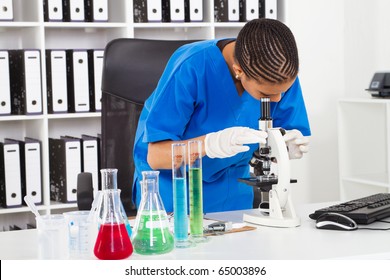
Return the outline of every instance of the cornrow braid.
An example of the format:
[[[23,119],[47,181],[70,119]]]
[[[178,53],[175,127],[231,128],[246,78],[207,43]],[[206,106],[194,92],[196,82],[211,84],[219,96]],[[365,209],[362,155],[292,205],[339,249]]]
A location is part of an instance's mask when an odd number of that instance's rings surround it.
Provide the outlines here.
[[[281,22],[273,19],[262,18],[249,21],[240,31],[237,38],[235,48],[235,58],[245,74],[254,79],[260,81],[264,81],[272,83],[280,83],[285,82],[294,77],[298,74],[299,64],[298,52],[294,36],[289,28]]]

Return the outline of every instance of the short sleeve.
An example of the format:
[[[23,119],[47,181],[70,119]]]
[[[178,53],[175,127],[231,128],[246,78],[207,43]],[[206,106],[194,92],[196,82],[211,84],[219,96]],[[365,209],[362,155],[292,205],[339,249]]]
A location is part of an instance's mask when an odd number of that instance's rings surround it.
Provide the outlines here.
[[[273,126],[283,128],[287,130],[295,129],[300,130],[302,134],[306,136],[310,136],[311,132],[306,109],[299,80],[298,77],[291,87],[282,96],[281,100],[275,103],[271,103],[272,116],[273,120]]]

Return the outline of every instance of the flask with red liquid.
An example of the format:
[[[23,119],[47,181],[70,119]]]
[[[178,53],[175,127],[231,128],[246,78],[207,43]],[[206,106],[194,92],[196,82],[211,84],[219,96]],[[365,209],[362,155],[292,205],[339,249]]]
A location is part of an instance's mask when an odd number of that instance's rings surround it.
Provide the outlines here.
[[[104,260],[115,260],[124,259],[130,256],[133,252],[133,248],[126,226],[125,220],[121,211],[122,203],[120,199],[120,189],[104,188],[101,193],[102,212],[99,229],[94,248],[94,253],[97,258]],[[110,172],[107,176],[103,176],[107,182],[116,182],[116,178],[110,178],[116,176],[116,172]]]

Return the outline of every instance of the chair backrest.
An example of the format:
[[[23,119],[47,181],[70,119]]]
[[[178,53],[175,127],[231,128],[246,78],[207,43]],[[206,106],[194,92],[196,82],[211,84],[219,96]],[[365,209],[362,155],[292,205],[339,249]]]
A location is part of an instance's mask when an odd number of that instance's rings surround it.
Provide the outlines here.
[[[101,168],[118,168],[118,186],[121,190],[121,197],[126,212],[130,215],[136,214],[136,208],[132,201],[132,187],[134,170],[133,153],[134,139],[139,117],[145,101],[154,90],[169,58],[176,49],[186,43],[193,42],[185,40],[175,41],[122,38],[109,42],[105,48],[102,78],[102,115],[101,128],[102,150]]]

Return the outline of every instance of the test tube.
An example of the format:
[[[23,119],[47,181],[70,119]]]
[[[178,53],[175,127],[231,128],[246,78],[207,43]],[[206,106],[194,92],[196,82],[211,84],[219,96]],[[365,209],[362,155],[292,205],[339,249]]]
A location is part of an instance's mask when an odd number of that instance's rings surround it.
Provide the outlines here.
[[[206,242],[207,240],[203,233],[203,194],[202,190],[203,186],[202,181],[202,141],[188,141],[188,157],[189,179],[190,210],[190,234],[193,241],[198,243],[202,242]]]
[[[173,199],[174,221],[174,233],[175,247],[180,248],[186,248],[190,247],[195,244],[189,240],[188,235],[188,226],[187,203],[187,187],[186,164],[186,143],[173,143],[172,146],[172,167],[173,189]]]

